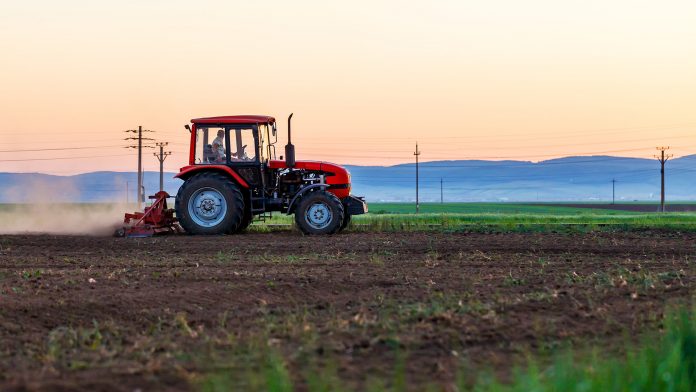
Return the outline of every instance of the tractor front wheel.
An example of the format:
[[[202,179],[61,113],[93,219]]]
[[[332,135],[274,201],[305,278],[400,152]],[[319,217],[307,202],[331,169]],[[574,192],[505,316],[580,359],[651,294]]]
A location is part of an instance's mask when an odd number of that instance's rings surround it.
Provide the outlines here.
[[[316,191],[308,194],[303,197],[295,212],[295,220],[298,227],[303,233],[312,235],[319,234],[333,234],[339,231],[344,220],[344,208],[342,203],[334,194],[324,191]]]
[[[175,207],[178,220],[187,233],[194,234],[231,234],[238,230],[242,222],[245,208],[243,196],[236,184],[229,178],[219,173],[211,172],[205,172],[196,175],[186,180],[179,190],[176,198]]]

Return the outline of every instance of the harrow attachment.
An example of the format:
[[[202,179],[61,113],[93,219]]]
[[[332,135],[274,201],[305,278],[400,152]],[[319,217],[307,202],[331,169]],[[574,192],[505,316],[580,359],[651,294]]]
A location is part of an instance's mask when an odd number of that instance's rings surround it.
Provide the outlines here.
[[[154,201],[151,206],[145,208],[144,212],[126,213],[124,219],[124,227],[117,229],[113,235],[120,237],[138,238],[149,237],[159,234],[180,233],[184,232],[174,215],[174,209],[168,209],[166,200],[170,197],[168,193],[164,191],[159,191],[153,196],[148,197]]]

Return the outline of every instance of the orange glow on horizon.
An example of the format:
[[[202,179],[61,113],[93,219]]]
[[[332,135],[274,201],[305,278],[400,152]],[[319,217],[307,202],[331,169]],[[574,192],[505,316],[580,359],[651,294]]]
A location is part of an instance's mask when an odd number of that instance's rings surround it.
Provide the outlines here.
[[[485,159],[545,160],[568,155],[612,155],[651,158],[657,145],[670,145],[675,156],[696,153],[696,3],[686,0],[650,1],[528,1],[496,0],[488,2],[443,0],[414,5],[396,1],[332,3],[314,1],[249,3],[236,4],[222,1],[182,1],[110,2],[32,0],[0,5],[0,87],[0,172],[38,172],[66,174],[104,170],[135,171],[135,153],[125,149],[125,130],[141,125],[155,132],[157,140],[168,141],[173,153],[164,164],[167,171],[175,171],[187,161],[188,132],[182,127],[193,117],[239,114],[269,114],[278,119],[279,147],[285,144],[286,116],[294,111],[293,137],[298,159],[325,160],[343,164],[388,165],[411,162],[417,140],[424,160]],[[146,150],[145,169],[157,170],[157,160]]]

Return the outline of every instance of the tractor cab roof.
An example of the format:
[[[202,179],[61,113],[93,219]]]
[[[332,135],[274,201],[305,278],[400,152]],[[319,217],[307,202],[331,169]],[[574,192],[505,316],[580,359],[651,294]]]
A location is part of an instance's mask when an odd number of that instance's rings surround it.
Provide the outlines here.
[[[275,118],[270,116],[256,115],[237,115],[235,116],[224,116],[201,118],[192,119],[191,122],[195,124],[258,124],[275,123]]]

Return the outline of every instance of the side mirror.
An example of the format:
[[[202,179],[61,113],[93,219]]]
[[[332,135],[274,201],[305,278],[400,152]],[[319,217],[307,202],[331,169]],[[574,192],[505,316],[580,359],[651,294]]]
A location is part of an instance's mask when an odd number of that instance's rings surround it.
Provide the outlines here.
[[[186,129],[190,132],[191,132],[191,128],[189,124],[186,124],[185,126],[185,130]]]
[[[277,130],[276,125],[274,122],[272,129],[272,135],[275,137],[277,134]]]

